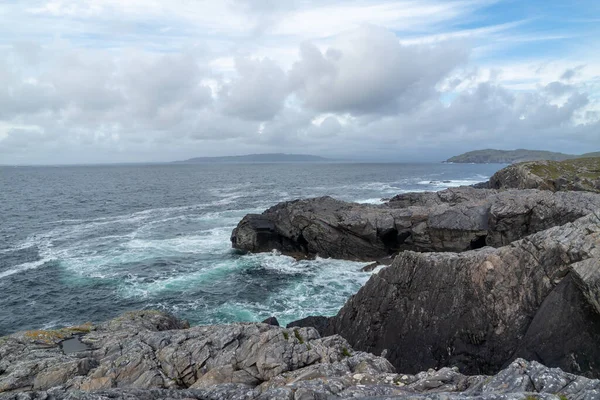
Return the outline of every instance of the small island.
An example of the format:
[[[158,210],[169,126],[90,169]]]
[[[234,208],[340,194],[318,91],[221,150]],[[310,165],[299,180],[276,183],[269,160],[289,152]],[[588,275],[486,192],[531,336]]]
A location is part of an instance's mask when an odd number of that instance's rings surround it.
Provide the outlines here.
[[[571,159],[581,158],[596,157],[600,156],[600,152],[587,153],[581,155],[563,154],[565,153],[536,150],[531,150],[523,149],[509,150],[484,149],[467,152],[450,158],[445,161],[447,163],[473,163],[480,164],[488,163],[511,164],[528,161],[538,161],[542,160],[555,161],[563,161]]]

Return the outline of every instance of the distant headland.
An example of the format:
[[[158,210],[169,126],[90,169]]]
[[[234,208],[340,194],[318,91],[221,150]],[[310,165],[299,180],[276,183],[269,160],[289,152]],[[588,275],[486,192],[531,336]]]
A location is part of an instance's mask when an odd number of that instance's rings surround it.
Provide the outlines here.
[[[449,163],[503,163],[510,164],[527,161],[536,161],[540,160],[557,161],[561,161],[578,158],[596,157],[600,157],[600,152],[588,153],[580,155],[574,155],[557,152],[521,149],[511,150],[484,149],[467,152],[457,156],[452,157],[445,161]]]
[[[263,154],[255,154],[232,156],[208,157],[198,157],[180,161],[172,162],[178,164],[216,163],[244,163],[248,162],[253,163],[291,162],[323,162],[334,161],[334,160],[318,156],[301,154],[269,153]]]

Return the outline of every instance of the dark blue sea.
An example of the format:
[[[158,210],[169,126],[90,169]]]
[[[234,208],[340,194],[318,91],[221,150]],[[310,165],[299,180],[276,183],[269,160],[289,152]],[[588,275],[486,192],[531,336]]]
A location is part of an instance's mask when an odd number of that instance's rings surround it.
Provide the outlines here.
[[[484,181],[503,165],[439,164],[402,164],[280,163],[276,164],[229,164],[36,167],[0,167],[0,336],[24,329],[49,328],[109,319],[127,310],[150,308],[165,310],[198,325],[238,321],[259,321],[274,314],[282,324],[309,315],[332,315],[369,279],[370,273],[360,272],[363,263],[318,258],[311,261],[298,261],[276,253],[242,255],[230,249],[230,232],[245,214],[259,212],[281,201],[326,195],[353,202],[375,203],[402,192],[437,190]]]

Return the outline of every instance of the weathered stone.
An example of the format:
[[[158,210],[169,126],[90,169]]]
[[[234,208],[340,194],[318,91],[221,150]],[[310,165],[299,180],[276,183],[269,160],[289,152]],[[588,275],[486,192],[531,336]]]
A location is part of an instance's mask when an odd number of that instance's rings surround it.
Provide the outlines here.
[[[272,316],[268,318],[261,322],[270,325],[276,326],[280,326],[278,321],[277,318]]]
[[[424,372],[415,375],[405,376],[384,372],[376,372],[372,374],[352,373],[351,362],[341,361],[330,364],[317,364],[280,375],[257,387],[236,383],[211,385],[201,388],[179,389],[140,389],[128,388],[101,390],[89,392],[71,391],[62,386],[45,391],[0,394],[0,400],[101,400],[114,399],[133,400],[186,399],[233,400],[330,399],[337,398],[427,400],[524,400],[530,398],[552,400],[591,400],[600,399],[600,382],[566,373],[559,369],[550,369],[538,363],[518,359],[494,376],[465,376],[449,368]]]
[[[166,389],[203,388],[226,384],[242,385],[251,388],[289,371],[295,371],[311,365],[344,362],[348,371],[351,366],[346,359],[349,353],[364,362],[372,373],[392,372],[393,368],[387,360],[369,354],[353,351],[347,341],[337,335],[321,338],[315,328],[298,328],[288,329],[261,323],[245,323],[192,327],[167,314],[155,311],[142,311],[128,314],[99,325],[95,330],[81,336],[81,340],[91,346],[93,350],[65,355],[60,348],[60,342],[39,344],[40,338],[54,337],[52,332],[18,333],[5,338],[0,343],[0,392],[43,390],[58,386],[89,391],[115,388]]]
[[[311,316],[298,320],[292,322],[287,325],[287,328],[298,327],[313,327],[322,335],[326,330],[329,323],[329,318],[321,316]]]
[[[234,230],[231,238],[233,247],[252,252],[279,250],[286,254],[329,257],[359,260],[375,260],[404,250],[423,251],[465,251],[486,246],[502,246],[536,232],[573,221],[600,207],[600,194],[568,192],[554,193],[537,190],[514,190],[498,191],[463,187],[432,193],[415,193],[396,196],[384,205],[375,205],[348,203],[327,197],[281,203],[260,214],[246,215]]]
[[[595,377],[600,376],[600,315],[597,311],[597,271],[600,266],[600,219],[593,213],[574,222],[543,231],[497,249],[489,247],[462,253],[425,253],[405,252],[398,255],[392,265],[375,274],[326,326],[325,334],[340,333],[357,349],[377,353],[388,348],[387,357],[399,370],[413,372],[424,369],[455,365],[469,373],[494,373],[512,358],[520,355],[539,360],[566,370]]]
[[[532,188],[555,191],[587,191],[600,193],[600,157],[593,158],[582,158],[558,162],[554,161],[543,161],[527,162],[511,165],[495,173],[489,180],[488,187],[498,189],[514,188],[523,189]]]

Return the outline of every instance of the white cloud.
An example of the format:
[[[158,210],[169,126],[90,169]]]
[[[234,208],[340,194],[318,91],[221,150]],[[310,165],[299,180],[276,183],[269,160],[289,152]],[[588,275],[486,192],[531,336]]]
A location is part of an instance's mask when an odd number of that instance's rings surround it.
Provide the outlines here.
[[[516,20],[474,24],[491,1],[318,1],[288,2],[237,0],[218,2],[211,1],[101,0],[97,1],[53,0],[8,4],[0,10],[4,23],[0,28],[0,163],[24,163],[170,160],[212,154],[239,154],[261,151],[292,151],[346,157],[359,154],[390,159],[431,157],[441,159],[460,151],[481,147],[528,147],[579,152],[592,150],[600,146],[600,60],[592,53],[563,53],[561,57],[499,56],[511,48],[530,40],[550,42],[570,37],[562,32],[528,32],[535,20],[524,14]]]
[[[422,45],[402,46],[394,34],[381,28],[365,27],[340,38],[340,47],[331,47],[323,53],[316,46],[309,44],[302,45],[300,59],[293,67],[290,73],[292,87],[296,90],[307,106],[321,112],[349,112],[354,114],[383,113],[397,113],[411,108],[435,94],[435,87],[439,81],[458,65],[466,61],[466,49],[454,45],[436,46]]]
[[[222,87],[220,96],[224,104],[224,109],[227,114],[235,115],[252,120],[265,120],[273,118],[281,109],[284,101],[288,94],[285,72],[271,60],[267,59],[260,60],[244,58],[237,58],[236,65],[237,77]]]

